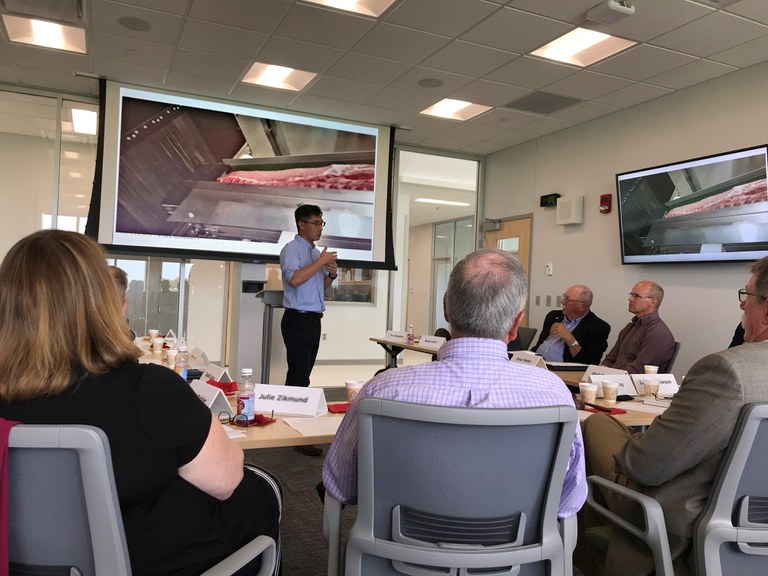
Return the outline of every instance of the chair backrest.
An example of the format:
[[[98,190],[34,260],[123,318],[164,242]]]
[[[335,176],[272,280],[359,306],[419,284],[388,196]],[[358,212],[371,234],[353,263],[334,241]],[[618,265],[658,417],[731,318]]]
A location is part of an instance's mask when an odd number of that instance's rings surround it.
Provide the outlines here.
[[[516,339],[509,342],[508,347],[508,351],[527,350],[529,349],[535,337],[538,330],[537,328],[519,327],[518,330],[518,335]]]
[[[563,542],[558,530],[557,513],[576,423],[576,410],[569,406],[522,409],[493,409],[432,406],[366,398],[358,405],[358,515],[347,545],[346,576],[408,573],[417,576],[425,565],[456,569],[522,566],[521,574],[562,573],[566,561]]]
[[[672,356],[670,360],[667,365],[666,369],[663,371],[666,373],[671,373],[671,371],[678,355],[680,350],[681,344],[679,341],[675,341],[675,344]]]
[[[768,574],[768,503],[768,459],[766,455],[768,444],[768,403],[751,403],[743,408],[706,508],[697,525],[695,536],[696,559],[699,575],[714,576],[737,574]]]
[[[104,432],[95,427],[75,425],[27,425],[19,424],[10,431],[8,465],[9,513],[9,555],[12,565],[20,565],[20,573],[24,574],[23,566],[38,566],[57,567],[62,570],[45,573],[69,575],[71,566],[84,576],[130,576],[131,570],[114,480],[109,444]]]

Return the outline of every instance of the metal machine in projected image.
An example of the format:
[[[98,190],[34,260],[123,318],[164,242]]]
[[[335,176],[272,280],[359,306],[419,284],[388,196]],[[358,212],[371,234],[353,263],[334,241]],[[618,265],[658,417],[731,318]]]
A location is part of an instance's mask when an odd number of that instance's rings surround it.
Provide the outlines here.
[[[768,254],[768,189],[766,185],[766,148],[764,146],[616,175],[622,251],[622,263],[693,262],[755,260]]]

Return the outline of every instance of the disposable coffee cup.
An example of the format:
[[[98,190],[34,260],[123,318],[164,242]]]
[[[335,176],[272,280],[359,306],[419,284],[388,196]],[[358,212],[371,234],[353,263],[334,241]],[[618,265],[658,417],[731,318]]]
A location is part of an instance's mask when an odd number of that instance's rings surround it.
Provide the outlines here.
[[[150,339],[153,340],[158,337],[159,331],[158,329],[149,329],[148,332]]]
[[[654,365],[644,365],[644,373],[647,374],[657,374],[659,369],[659,367]]]
[[[352,402],[361,389],[366,383],[354,380],[345,381],[346,389],[347,402]]]
[[[169,367],[173,368],[175,364],[175,359],[178,351],[174,349],[170,349],[166,351],[166,363]]]
[[[659,390],[659,382],[652,380],[643,380],[643,391],[646,396],[654,396],[658,394]]]
[[[615,403],[617,399],[619,386],[617,382],[607,380],[603,380],[601,383],[603,394],[604,401],[608,403]]]
[[[162,351],[164,339],[159,337],[156,337],[152,338],[152,348],[154,353],[159,353]]]
[[[589,383],[580,383],[579,386],[581,398],[585,403],[594,403],[596,399],[598,386],[597,384]]]

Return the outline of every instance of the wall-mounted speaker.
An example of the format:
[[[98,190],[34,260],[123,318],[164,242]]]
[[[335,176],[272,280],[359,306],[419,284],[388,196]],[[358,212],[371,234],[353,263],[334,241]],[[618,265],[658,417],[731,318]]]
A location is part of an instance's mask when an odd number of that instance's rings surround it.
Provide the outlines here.
[[[556,221],[556,225],[581,224],[583,221],[583,208],[584,196],[576,196],[568,198],[562,197],[558,199],[557,204]]]

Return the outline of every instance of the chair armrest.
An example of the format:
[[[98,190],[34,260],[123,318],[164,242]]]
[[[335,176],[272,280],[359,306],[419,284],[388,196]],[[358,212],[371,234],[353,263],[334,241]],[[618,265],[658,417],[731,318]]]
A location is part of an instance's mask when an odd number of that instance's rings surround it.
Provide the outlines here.
[[[652,551],[657,575],[673,575],[671,556],[664,517],[662,508],[656,500],[641,493],[598,476],[592,475],[587,478],[588,486],[587,504],[600,514],[624,530],[643,540]],[[594,496],[595,485],[604,491],[612,492],[637,503],[642,511],[646,526],[639,526],[622,517],[595,501]]]
[[[341,544],[340,528],[341,516],[341,503],[328,493],[326,492],[324,500],[324,507],[323,530],[325,539],[328,544],[328,555],[327,576],[341,576],[340,566]]]
[[[261,555],[261,565],[257,576],[268,576],[274,573],[276,561],[276,545],[274,540],[268,536],[263,535],[255,538],[221,561],[204,572],[201,576],[229,576],[233,574],[252,560]]]

